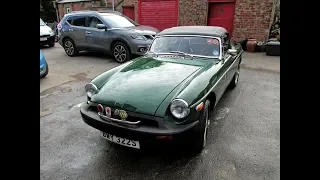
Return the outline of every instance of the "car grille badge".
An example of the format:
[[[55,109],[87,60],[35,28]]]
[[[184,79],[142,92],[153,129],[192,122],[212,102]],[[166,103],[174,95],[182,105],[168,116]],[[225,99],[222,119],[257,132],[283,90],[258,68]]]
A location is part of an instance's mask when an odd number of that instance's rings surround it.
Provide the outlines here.
[[[119,118],[120,116],[121,120],[125,121],[128,116],[129,115],[125,112],[127,111],[122,110],[118,110],[119,112],[118,111],[119,115]]]

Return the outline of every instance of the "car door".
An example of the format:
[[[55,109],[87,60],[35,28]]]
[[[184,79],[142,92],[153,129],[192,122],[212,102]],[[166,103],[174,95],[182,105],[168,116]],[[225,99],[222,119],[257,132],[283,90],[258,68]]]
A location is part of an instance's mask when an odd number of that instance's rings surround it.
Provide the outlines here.
[[[85,41],[85,31],[86,33],[85,21],[86,17],[82,15],[76,15],[72,17],[71,25],[68,31],[72,34],[72,39],[79,48],[84,48],[86,46]]]
[[[86,46],[91,49],[93,50],[100,51],[105,51],[104,47],[105,48],[107,44],[109,44],[110,39],[109,38],[109,34],[107,30],[105,29],[99,29],[95,26],[98,24],[104,24],[102,20],[98,17],[93,15],[87,17],[86,29],[85,34],[85,38]]]
[[[216,100],[217,100],[216,102],[220,101],[219,100],[222,96],[225,90],[226,78],[225,71],[226,73],[227,67],[223,61],[222,59],[217,65],[216,65],[219,69],[217,73],[217,77],[216,77],[218,81],[218,83],[217,83],[215,88]]]

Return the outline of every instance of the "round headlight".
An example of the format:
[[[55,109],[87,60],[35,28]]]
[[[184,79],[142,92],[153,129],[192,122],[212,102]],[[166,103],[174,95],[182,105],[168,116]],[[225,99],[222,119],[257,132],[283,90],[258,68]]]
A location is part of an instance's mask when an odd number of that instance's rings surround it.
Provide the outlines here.
[[[90,83],[85,86],[85,90],[87,93],[88,97],[92,98],[90,97],[96,93],[98,89],[97,88],[94,84]]]
[[[181,99],[176,99],[172,101],[170,106],[170,110],[173,116],[179,119],[185,118],[188,114],[189,114],[190,110],[188,106],[188,103],[185,101]]]

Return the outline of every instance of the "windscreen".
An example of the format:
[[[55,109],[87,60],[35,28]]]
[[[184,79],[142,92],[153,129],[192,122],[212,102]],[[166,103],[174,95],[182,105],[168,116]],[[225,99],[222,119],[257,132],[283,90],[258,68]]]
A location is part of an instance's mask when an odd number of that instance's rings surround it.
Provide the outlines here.
[[[220,54],[220,44],[218,39],[216,38],[212,38],[197,36],[177,36],[179,37],[175,36],[174,37],[170,36],[163,36],[155,39],[152,44],[150,48],[150,52],[159,53],[169,53],[173,51],[178,51],[189,54],[193,55],[204,56],[209,56],[218,57]]]

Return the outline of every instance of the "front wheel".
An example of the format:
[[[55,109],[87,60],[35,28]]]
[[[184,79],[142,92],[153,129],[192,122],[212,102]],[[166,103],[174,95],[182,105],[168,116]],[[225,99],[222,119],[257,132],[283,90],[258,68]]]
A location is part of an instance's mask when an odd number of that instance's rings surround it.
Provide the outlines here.
[[[116,42],[118,43],[115,43],[112,50],[113,54],[113,56],[117,62],[122,63],[127,61],[130,60],[130,54],[129,50],[125,44],[121,42]]]
[[[210,124],[209,115],[210,111],[209,107],[210,105],[210,101],[208,100],[206,100],[204,107],[204,108],[201,113],[199,119],[199,123],[196,128],[192,138],[191,144],[190,145],[192,150],[197,153],[201,152],[205,147],[206,146],[208,130]]]
[[[64,40],[63,46],[65,51],[68,56],[72,57],[78,55],[79,51],[78,51],[74,42],[70,39],[65,39],[67,40]]]
[[[45,66],[45,71],[43,75],[39,77],[42,78],[46,77],[49,71],[49,68],[47,62]]]

